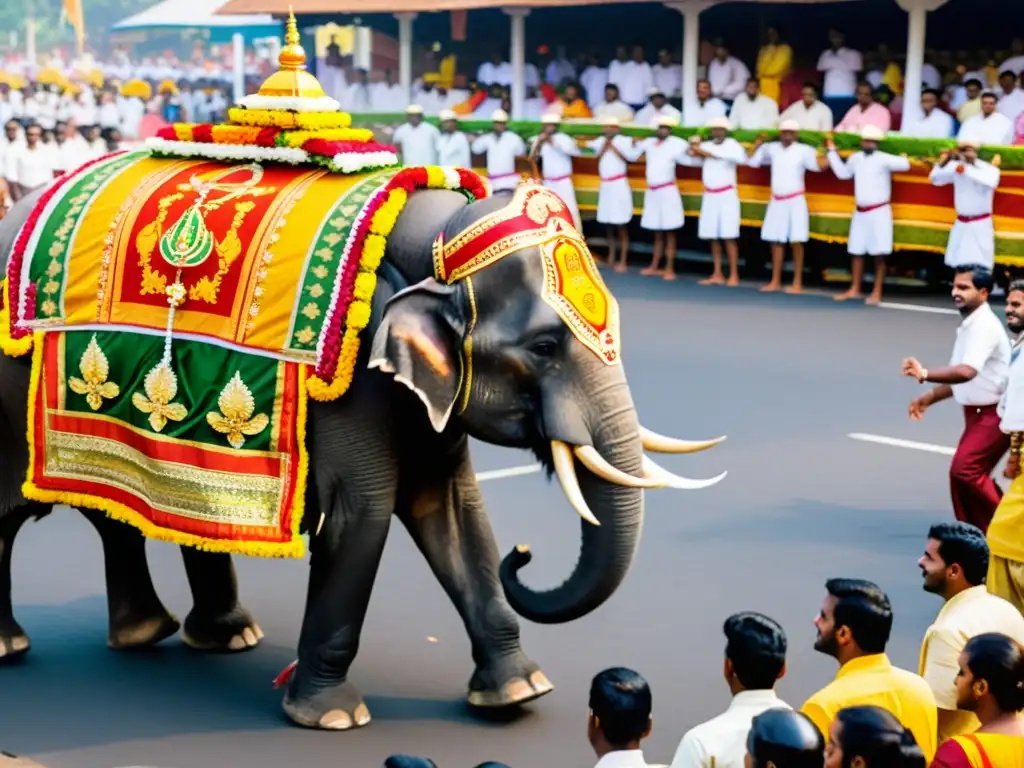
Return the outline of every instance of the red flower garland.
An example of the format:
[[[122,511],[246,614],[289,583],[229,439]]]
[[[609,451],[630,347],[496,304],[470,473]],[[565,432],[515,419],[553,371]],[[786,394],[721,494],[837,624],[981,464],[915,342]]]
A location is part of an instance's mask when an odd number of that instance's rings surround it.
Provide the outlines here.
[[[52,185],[42,194],[19,232],[12,250],[6,278],[11,305],[9,309],[9,334],[11,339],[17,340],[22,339],[31,334],[30,330],[16,325],[20,319],[18,315],[20,307],[19,293],[24,258],[28,243],[44,210],[59,191],[92,167],[124,153],[124,151],[118,151],[92,160],[79,167],[76,171],[66,173],[56,179]],[[30,300],[34,298],[34,292],[26,296]],[[34,305],[30,311],[34,317]]]
[[[316,138],[308,140],[302,144],[301,149],[311,154],[333,157],[338,154],[384,152],[397,153],[397,147],[390,145],[384,145],[373,142],[343,141],[332,141]]]

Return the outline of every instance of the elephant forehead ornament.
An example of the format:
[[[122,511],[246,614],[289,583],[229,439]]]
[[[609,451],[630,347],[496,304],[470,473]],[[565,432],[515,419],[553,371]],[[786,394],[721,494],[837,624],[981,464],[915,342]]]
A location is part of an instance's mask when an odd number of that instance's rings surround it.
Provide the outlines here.
[[[542,254],[544,272],[542,298],[568,326],[576,338],[608,365],[618,364],[620,343],[618,304],[600,276],[594,260],[584,239],[574,225],[572,215],[562,200],[550,190],[533,182],[525,182],[518,187],[509,205],[478,221],[447,243],[440,234],[432,245],[436,279],[449,284],[467,277],[512,253],[535,246]]]

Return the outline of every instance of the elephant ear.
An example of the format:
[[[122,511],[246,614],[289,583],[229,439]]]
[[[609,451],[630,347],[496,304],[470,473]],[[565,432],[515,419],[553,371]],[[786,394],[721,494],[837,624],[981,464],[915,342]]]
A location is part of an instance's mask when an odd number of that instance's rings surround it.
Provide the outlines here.
[[[431,424],[437,432],[443,431],[450,417],[462,383],[462,364],[460,345],[467,325],[458,296],[458,287],[443,285],[431,277],[396,294],[386,305],[383,320],[374,337],[368,366],[394,375],[395,380],[409,388],[425,405]]]

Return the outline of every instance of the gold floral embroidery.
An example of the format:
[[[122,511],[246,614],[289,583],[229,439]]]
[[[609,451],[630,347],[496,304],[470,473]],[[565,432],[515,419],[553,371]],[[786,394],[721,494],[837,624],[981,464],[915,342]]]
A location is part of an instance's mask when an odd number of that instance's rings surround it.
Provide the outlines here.
[[[309,326],[306,327],[295,333],[295,337],[298,342],[303,345],[308,345],[315,339],[315,331]]]
[[[311,302],[303,306],[302,314],[311,320],[315,320],[320,314],[320,310],[315,303]]]
[[[234,375],[221,392],[218,401],[220,412],[210,411],[206,416],[209,425],[216,431],[227,436],[228,443],[235,449],[241,449],[245,442],[245,436],[257,436],[269,425],[269,418],[264,412],[254,416],[255,406],[254,398],[250,390],[241,379],[240,372],[236,371]]]
[[[120,388],[116,383],[108,381],[109,373],[109,361],[97,342],[96,336],[94,333],[79,363],[79,368],[82,378],[72,377],[68,379],[68,385],[74,393],[86,396],[86,401],[93,411],[99,410],[102,406],[105,399],[112,399],[120,395]]]
[[[141,412],[149,415],[149,423],[154,431],[161,432],[169,420],[180,422],[189,414],[183,404],[171,402],[177,394],[177,378],[167,362],[161,361],[158,365],[149,371],[144,380],[145,395],[136,391],[132,398],[133,405]]]
[[[311,286],[308,291],[310,296],[315,299],[316,298],[320,298],[325,292],[324,288],[320,284],[316,283]]]

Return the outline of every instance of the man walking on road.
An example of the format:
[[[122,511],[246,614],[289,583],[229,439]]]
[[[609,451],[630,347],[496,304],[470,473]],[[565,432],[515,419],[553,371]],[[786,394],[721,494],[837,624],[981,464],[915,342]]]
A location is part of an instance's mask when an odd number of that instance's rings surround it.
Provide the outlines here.
[[[958,329],[950,364],[942,368],[929,370],[914,358],[906,358],[901,366],[903,375],[937,385],[911,402],[909,412],[911,420],[920,420],[931,405],[953,397],[964,409],[965,427],[950,467],[951,496],[956,518],[986,531],[1003,494],[990,474],[1010,447],[1010,437],[1001,431],[998,405],[1007,385],[1011,352],[1008,336],[987,301],[994,282],[988,268],[977,265],[964,265],[956,268],[952,293],[956,305],[964,319]]]

